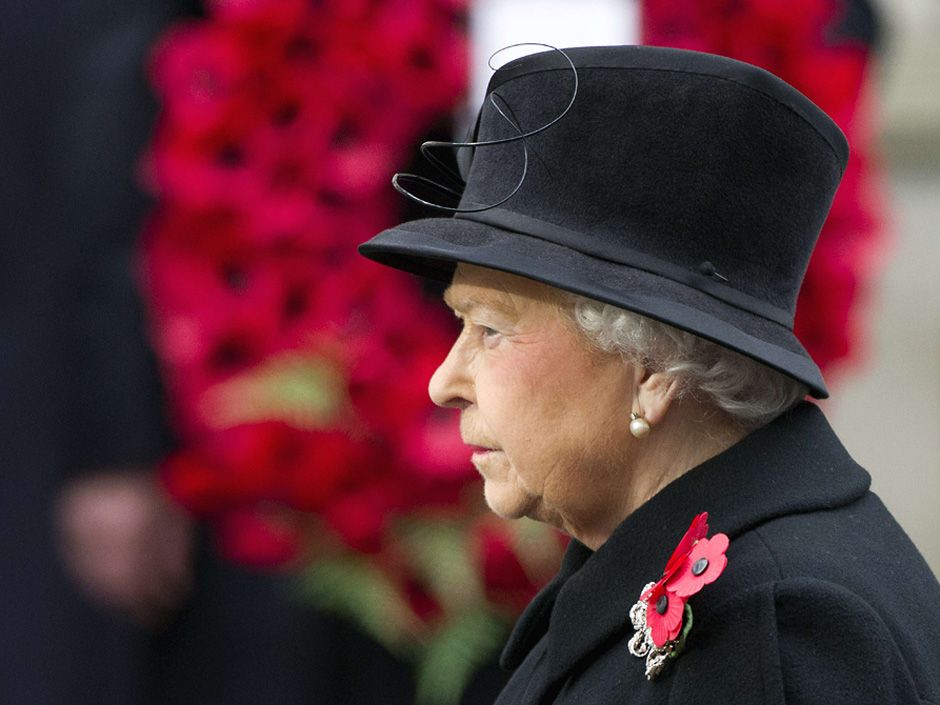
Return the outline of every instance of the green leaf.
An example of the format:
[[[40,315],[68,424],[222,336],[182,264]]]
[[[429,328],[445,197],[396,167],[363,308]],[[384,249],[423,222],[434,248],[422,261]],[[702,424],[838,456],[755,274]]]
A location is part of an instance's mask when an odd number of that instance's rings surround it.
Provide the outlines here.
[[[354,622],[386,648],[402,657],[410,657],[416,643],[416,636],[420,627],[405,597],[391,580],[367,559],[355,556],[340,556],[316,561],[300,575],[301,594],[322,609],[339,615]]]
[[[675,647],[669,654],[670,657],[677,657],[684,649],[687,637],[693,625],[693,615],[691,606],[686,602],[684,609],[684,618],[682,631],[677,639]]]
[[[222,427],[274,419],[282,420],[300,429],[322,428],[334,422],[347,398],[344,379],[334,364],[325,359],[299,353],[288,353],[272,359],[246,373],[221,383],[208,390],[201,403],[204,412],[214,427]]]
[[[400,521],[395,530],[403,545],[404,550],[419,577],[440,603],[446,615],[458,614],[484,602],[484,591],[478,574],[467,549],[464,528],[459,524],[440,520],[424,521],[411,519]]]
[[[416,705],[457,705],[463,692],[474,673],[502,647],[508,631],[508,623],[491,612],[481,609],[461,615],[442,628],[427,645],[417,666],[416,675]]]
[[[303,416],[308,419],[307,425],[319,426],[331,421],[336,414],[339,403],[344,397],[337,371],[323,361],[310,358],[285,358],[278,366],[273,368],[262,382],[267,385],[268,398],[285,412],[295,416]]]

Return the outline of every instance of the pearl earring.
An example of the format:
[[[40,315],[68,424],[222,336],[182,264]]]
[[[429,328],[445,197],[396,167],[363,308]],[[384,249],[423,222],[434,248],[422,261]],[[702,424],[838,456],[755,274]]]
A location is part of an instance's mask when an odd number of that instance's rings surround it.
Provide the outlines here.
[[[638,439],[646,436],[650,430],[650,425],[646,419],[632,411],[630,416],[631,420],[629,426],[631,434]]]

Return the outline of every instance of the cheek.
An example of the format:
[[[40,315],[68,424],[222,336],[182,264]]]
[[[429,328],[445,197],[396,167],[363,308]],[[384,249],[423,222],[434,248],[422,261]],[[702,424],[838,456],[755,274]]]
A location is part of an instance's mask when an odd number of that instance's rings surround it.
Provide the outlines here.
[[[583,380],[569,374],[570,359],[547,346],[542,349],[526,349],[523,354],[507,355],[501,359],[492,361],[481,381],[486,387],[484,394],[480,394],[479,402],[488,420],[507,443],[544,445],[547,435],[564,436],[569,429],[570,422],[580,416],[578,412],[572,413],[574,405],[582,404]],[[530,454],[537,452],[536,448],[515,448]]]
[[[507,396],[526,397],[538,390],[540,386],[545,384],[543,365],[541,361],[529,355],[507,355],[502,359],[492,361],[488,368],[489,373],[487,377],[493,391],[499,391]]]
[[[490,398],[497,401],[500,415],[508,422],[514,419],[521,420],[528,416],[539,413],[548,400],[558,396],[556,388],[558,383],[549,376],[551,366],[546,359],[541,359],[538,354],[508,354],[497,360],[490,361],[485,378],[485,382]]]
[[[619,357],[613,359],[588,356],[576,344],[566,346],[553,345],[499,369],[493,377],[493,384],[506,401],[500,421],[505,427],[502,431],[520,442],[535,443],[559,459],[571,455],[577,457],[603,453],[619,435],[614,426],[628,423],[630,407],[629,389],[624,383],[623,364]],[[527,455],[539,454],[538,448],[526,448]]]

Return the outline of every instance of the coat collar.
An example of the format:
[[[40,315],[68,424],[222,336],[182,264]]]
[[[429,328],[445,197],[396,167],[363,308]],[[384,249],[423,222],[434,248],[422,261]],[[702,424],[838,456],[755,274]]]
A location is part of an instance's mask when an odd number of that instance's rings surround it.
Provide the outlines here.
[[[646,583],[659,577],[672,551],[695,515],[707,510],[711,532],[724,532],[732,539],[755,526],[782,515],[845,505],[861,497],[869,488],[870,476],[850,458],[817,406],[806,401],[728,449],[678,478],[625,519],[596,554],[575,540],[571,542],[559,574],[533,601],[520,619],[500,659],[504,668],[515,669],[538,640],[547,633],[549,677],[555,682],[563,678],[598,646],[625,628],[629,611]]]

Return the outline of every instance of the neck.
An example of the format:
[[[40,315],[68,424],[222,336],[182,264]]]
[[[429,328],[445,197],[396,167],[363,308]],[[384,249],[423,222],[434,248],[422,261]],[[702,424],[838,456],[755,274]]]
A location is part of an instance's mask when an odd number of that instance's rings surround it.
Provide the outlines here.
[[[649,435],[635,442],[636,452],[626,473],[622,467],[617,470],[623,474],[624,482],[618,495],[601,521],[571,532],[573,536],[593,550],[599,548],[622,521],[669,484],[688,471],[722,452],[744,438],[751,431],[731,421],[726,415],[691,400],[684,400],[672,406],[661,423],[654,427]]]

